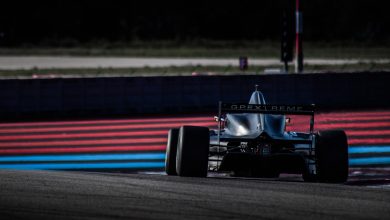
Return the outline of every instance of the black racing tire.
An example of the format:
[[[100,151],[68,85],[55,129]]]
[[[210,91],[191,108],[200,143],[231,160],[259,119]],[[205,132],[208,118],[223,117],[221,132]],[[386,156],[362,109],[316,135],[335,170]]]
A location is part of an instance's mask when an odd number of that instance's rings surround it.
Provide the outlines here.
[[[347,181],[348,177],[348,171],[349,167],[348,158],[348,146],[347,137],[344,131],[340,130],[330,130],[319,132],[316,142],[316,159],[317,157],[316,166],[317,179],[319,182],[338,183],[342,183]]]
[[[168,135],[167,146],[166,151],[165,166],[165,170],[168,175],[177,175],[176,168],[176,158],[178,139],[179,134],[179,130],[178,128],[174,128],[169,130]]]
[[[206,177],[208,169],[209,143],[210,138],[209,133],[209,129],[206,127],[186,126],[182,126],[179,131],[179,136],[177,148],[176,165],[176,171],[179,176],[198,177]]]

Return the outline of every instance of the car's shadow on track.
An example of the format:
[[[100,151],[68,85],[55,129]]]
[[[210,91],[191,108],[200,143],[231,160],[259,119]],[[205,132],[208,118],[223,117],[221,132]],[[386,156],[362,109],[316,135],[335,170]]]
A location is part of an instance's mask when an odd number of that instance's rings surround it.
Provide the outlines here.
[[[258,181],[265,182],[263,181],[270,182],[287,182],[304,183],[304,182],[301,175],[287,174],[281,174],[280,177],[276,178],[272,178],[252,177],[246,177],[230,176],[229,174],[223,173],[225,174],[213,173],[209,173],[207,178],[221,179],[228,180],[239,180],[254,181]]]
[[[273,182],[283,182],[302,183],[306,184],[315,183],[319,182],[304,182],[301,175],[295,174],[283,174],[278,178],[268,178],[246,177],[235,177],[228,174],[208,174],[208,178],[222,179],[227,180],[243,180],[250,181]],[[354,175],[349,176],[348,181],[344,183],[338,183],[339,185],[360,186],[370,186],[374,187],[376,186],[380,187],[384,186],[390,189],[390,174],[386,175],[366,175],[352,176]]]
[[[301,175],[297,174],[281,174],[279,178],[270,178],[248,177],[240,177],[232,176],[228,173],[223,173],[209,172],[207,178],[200,178],[203,179],[214,179],[228,181],[232,181],[241,180],[255,182],[279,182],[303,184],[315,184],[318,182],[304,182]],[[347,182],[343,183],[339,183],[338,185],[358,186],[377,187],[381,187],[390,188],[390,174],[382,173],[374,175],[373,174],[365,175],[350,175]],[[74,170],[77,172],[92,172],[107,175],[120,176],[125,177],[128,175],[133,175],[133,174],[149,176],[164,176],[169,177],[164,171],[158,170],[153,171],[145,170],[132,171],[124,170],[118,170],[114,171],[106,170],[90,170],[86,171]],[[177,176],[171,176],[177,178]]]

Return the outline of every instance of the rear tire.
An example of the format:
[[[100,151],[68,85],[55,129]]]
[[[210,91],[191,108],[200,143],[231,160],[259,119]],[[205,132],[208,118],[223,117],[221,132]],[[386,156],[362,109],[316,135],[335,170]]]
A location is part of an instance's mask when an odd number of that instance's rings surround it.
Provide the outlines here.
[[[317,159],[316,164],[317,180],[321,182],[338,183],[346,182],[348,177],[348,171],[349,167],[348,160],[348,148],[347,137],[344,131],[340,130],[331,130],[327,131],[323,131],[319,132],[317,139],[316,148],[316,155]]]
[[[176,157],[178,140],[179,130],[178,128],[174,128],[169,130],[168,135],[167,146],[166,151],[165,166],[165,170],[168,175],[177,175],[176,168]]]
[[[176,171],[179,176],[200,177],[207,177],[208,166],[209,144],[209,129],[206,127],[182,126],[179,131],[179,139],[177,147],[176,166]]]

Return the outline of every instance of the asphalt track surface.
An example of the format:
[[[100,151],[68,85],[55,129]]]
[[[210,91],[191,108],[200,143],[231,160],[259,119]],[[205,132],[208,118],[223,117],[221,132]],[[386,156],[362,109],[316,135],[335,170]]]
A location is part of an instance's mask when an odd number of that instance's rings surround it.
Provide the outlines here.
[[[30,69],[35,68],[45,69],[46,68],[117,68],[132,68],[153,67],[186,66],[238,66],[239,64],[238,59],[218,58],[135,58],[113,57],[79,57],[57,56],[0,56],[0,70]],[[305,64],[316,65],[340,65],[365,63],[369,64],[374,63],[384,64],[385,63],[390,63],[390,59],[305,59]],[[262,59],[249,59],[250,65],[262,66],[281,65],[280,60],[268,58],[264,58]]]
[[[387,219],[390,215],[390,189],[372,188],[357,186],[334,184],[306,183],[296,180],[238,179],[221,177],[191,178],[173,176],[133,174],[76,172],[62,171],[24,171],[0,170],[0,219],[7,219]]]

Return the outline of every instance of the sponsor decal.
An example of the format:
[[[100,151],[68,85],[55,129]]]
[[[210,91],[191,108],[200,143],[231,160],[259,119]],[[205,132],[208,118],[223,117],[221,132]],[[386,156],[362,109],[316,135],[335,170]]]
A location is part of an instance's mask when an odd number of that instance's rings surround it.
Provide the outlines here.
[[[290,105],[265,105],[245,104],[231,104],[223,103],[222,106],[222,110],[227,111],[233,111],[254,112],[270,112],[301,113],[310,113],[314,110],[313,106]]]

